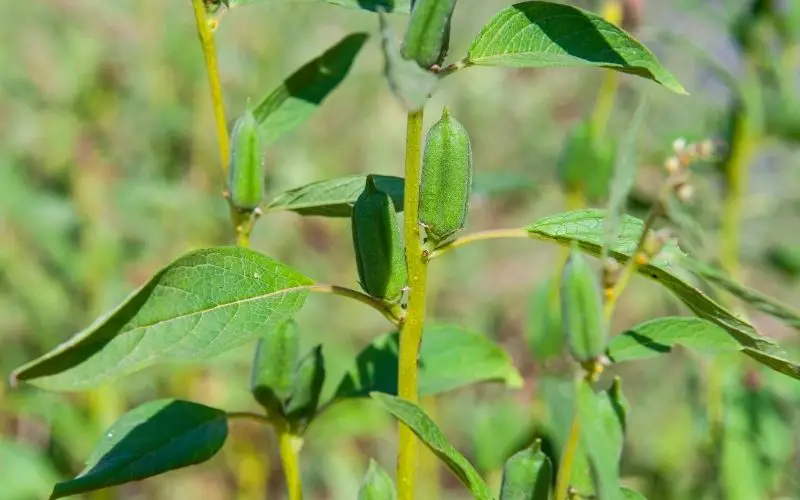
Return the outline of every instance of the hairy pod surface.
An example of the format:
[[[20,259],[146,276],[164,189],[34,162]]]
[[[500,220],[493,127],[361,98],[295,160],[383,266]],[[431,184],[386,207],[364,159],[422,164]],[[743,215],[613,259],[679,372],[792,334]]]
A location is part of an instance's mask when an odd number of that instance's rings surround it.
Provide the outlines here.
[[[367,176],[365,189],[354,204],[352,215],[352,234],[360,283],[365,292],[374,297],[390,302],[398,301],[407,282],[407,270],[403,246],[395,208],[390,196],[376,187],[374,176]]]
[[[440,65],[445,59],[449,46],[451,17],[457,0],[417,0],[414,4],[405,36],[401,53],[404,58],[414,60],[422,67],[429,68],[435,65]]]
[[[263,145],[258,128],[258,123],[250,108],[236,121],[231,134],[231,148],[228,181],[228,188],[231,204],[239,210],[255,210],[262,200],[264,191],[264,179],[262,155]]]
[[[586,260],[577,249],[573,247],[563,271],[561,283],[561,315],[565,338],[567,339],[570,351],[576,360],[583,363],[597,358],[605,352],[607,340],[606,330],[603,318],[600,290],[594,272]]]
[[[472,186],[472,155],[470,139],[463,125],[450,116],[446,107],[440,120],[429,129],[424,150],[419,205],[419,220],[425,228],[428,239],[434,247],[464,227],[468,210]]]

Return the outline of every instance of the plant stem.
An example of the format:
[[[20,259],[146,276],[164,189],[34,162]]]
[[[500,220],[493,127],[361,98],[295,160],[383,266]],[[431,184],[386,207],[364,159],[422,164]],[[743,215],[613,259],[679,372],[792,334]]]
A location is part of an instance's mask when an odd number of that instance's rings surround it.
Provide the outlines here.
[[[555,500],[566,500],[572,474],[574,460],[580,439],[581,428],[580,427],[579,413],[576,407],[573,417],[568,437],[559,465],[557,475],[555,495]]]
[[[405,171],[404,222],[405,249],[409,280],[408,285],[408,306],[406,319],[400,331],[398,378],[398,392],[400,397],[413,402],[418,402],[418,355],[421,342],[426,305],[426,284],[427,260],[423,255],[418,213],[419,196],[421,177],[421,160],[423,117],[423,110],[408,113],[407,121]],[[411,429],[399,422],[398,427],[398,454],[397,475],[399,500],[410,500],[414,499],[416,476],[417,440]]]
[[[282,425],[277,429],[278,433],[280,454],[283,465],[288,494],[288,500],[302,500],[302,486],[300,478],[299,463],[299,452],[302,447],[303,441],[301,437],[293,434],[286,426]]]
[[[335,285],[323,284],[317,284],[307,287],[310,292],[323,293],[336,295],[356,300],[373,308],[382,314],[394,325],[400,326],[403,321],[402,313],[399,306],[387,305],[385,302],[353,289]]]
[[[495,239],[518,238],[530,238],[531,236],[525,228],[514,228],[510,229],[506,229],[490,230],[473,233],[456,239],[437,248],[428,256],[428,260],[434,259],[449,251],[474,242]]]

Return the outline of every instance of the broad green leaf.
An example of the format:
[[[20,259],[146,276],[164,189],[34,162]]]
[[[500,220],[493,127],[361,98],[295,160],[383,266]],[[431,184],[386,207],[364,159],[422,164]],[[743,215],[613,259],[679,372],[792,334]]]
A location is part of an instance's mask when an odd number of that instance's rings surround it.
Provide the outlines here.
[[[560,284],[560,312],[563,330],[563,336],[567,341],[568,346],[573,358],[580,362],[584,362],[597,358],[605,351],[608,339],[608,332],[606,323],[603,318],[602,296],[594,271],[577,248],[577,243],[573,242],[568,259],[562,273]]]
[[[510,458],[504,466],[500,496],[500,500],[548,500],[553,474],[553,468],[549,458],[541,450],[541,441],[537,440],[533,446],[519,452]]]
[[[758,310],[778,318],[790,326],[800,329],[800,312],[781,302],[758,291],[744,285],[727,276],[725,272],[700,261],[687,258],[683,263],[690,271],[718,286],[737,297],[744,302]]]
[[[678,317],[663,317],[640,324],[616,336],[611,342],[608,349],[608,356],[615,362],[650,358],[666,353],[671,352],[674,346],[681,345],[704,354],[716,354],[742,350],[742,346],[728,334],[726,330],[715,324],[700,318]]]
[[[272,143],[281,136],[294,129],[311,116],[323,101],[345,78],[356,56],[367,40],[368,33],[355,33],[347,36],[325,52],[296,71],[277,88],[259,102],[253,110],[265,145]]]
[[[330,217],[351,217],[353,206],[358,197],[365,189],[367,175],[354,175],[345,177],[315,182],[286,191],[276,196],[265,205],[264,211],[290,210],[302,215],[316,215]],[[378,189],[390,195],[397,211],[403,211],[403,179],[395,176],[372,175]]]
[[[580,417],[581,442],[589,459],[593,472],[595,487],[599,497],[604,500],[616,500],[620,498],[619,471],[619,461],[622,444],[622,429],[616,415],[607,398],[602,395],[595,394],[591,386],[588,382],[582,380],[578,382],[576,398],[578,413]]]
[[[195,251],[181,257],[160,271],[145,285],[133,293],[119,306],[73,337],[50,352],[20,368],[12,374],[12,381],[27,381],[50,390],[74,391],[87,389],[159,363],[206,359],[262,337],[295,314],[302,306],[313,281],[280,262],[251,250],[237,247],[219,247]]]
[[[647,106],[647,99],[642,99],[634,114],[632,119],[621,139],[615,157],[613,174],[611,180],[607,217],[605,218],[604,247],[601,258],[605,258],[607,251],[616,241],[620,228],[620,219],[625,212],[627,199],[635,180],[638,161],[637,154],[637,146]]]
[[[759,334],[753,326],[739,318],[709,297],[688,281],[690,273],[680,265],[685,256],[673,241],[669,241],[657,257],[646,265],[637,267],[637,272],[659,283],[670,290],[698,316],[722,327],[743,347],[743,352],[765,365],[794,378],[800,379],[800,365],[786,359],[786,355],[774,340]],[[604,210],[589,209],[558,214],[544,218],[527,227],[531,237],[570,246],[576,240],[584,252],[596,256],[600,254],[602,242]],[[624,216],[620,233],[609,253],[622,262],[626,262],[635,249],[643,228],[643,222],[631,216]]]
[[[419,392],[421,396],[435,395],[479,382],[502,381],[509,387],[516,388],[522,386],[522,378],[505,351],[485,336],[454,325],[443,324],[425,326],[419,360]],[[356,357],[355,366],[349,369],[336,390],[334,398],[366,397],[373,391],[397,395],[398,333],[392,333],[380,337],[373,341]]]
[[[564,343],[564,337],[562,329],[558,288],[559,279],[555,277],[540,283],[531,296],[528,308],[526,330],[529,347],[534,358],[541,362],[560,356],[563,351]]]
[[[413,60],[406,59],[401,55],[397,40],[394,33],[388,23],[384,14],[379,13],[379,17],[382,47],[384,58],[384,73],[391,90],[407,110],[414,111],[421,109],[432,93],[439,80],[439,76],[421,67]]]
[[[530,1],[516,4],[502,10],[485,26],[473,41],[468,52],[467,63],[473,65],[523,67],[589,66],[606,68],[632,74],[652,80],[679,94],[686,94],[685,90],[672,74],[664,68],[647,48],[624,31],[605,20],[599,15],[567,5],[547,2]]]
[[[466,458],[451,445],[438,427],[425,413],[420,407],[413,403],[395,396],[378,392],[373,392],[369,395],[381,404],[388,411],[399,420],[409,427],[426,446],[450,469],[478,500],[492,500],[493,496],[485,482]]]
[[[394,483],[390,475],[374,460],[370,458],[370,464],[358,494],[358,500],[395,500],[397,495]]]
[[[44,450],[38,451],[32,446],[12,440],[14,438],[0,436],[0,463],[3,467],[3,482],[2,487],[3,497],[9,500],[22,500],[40,498],[46,498],[54,483],[58,481],[58,476]]]
[[[408,14],[410,11],[410,6],[411,0],[313,0],[319,3],[324,3],[354,10],[359,9],[373,12],[377,12],[381,9],[390,13],[401,13]],[[236,7],[256,3],[267,3],[275,0],[230,0],[230,7]],[[309,0],[287,0],[294,1],[298,3]]]
[[[227,419],[224,411],[195,403],[171,399],[164,399],[149,402],[125,414],[108,429],[90,457],[84,470],[76,478],[56,485],[50,498],[54,499],[105,488],[153,476],[208,460],[216,454],[225,442],[228,431]]]
[[[295,371],[292,395],[286,404],[285,409],[286,417],[292,425],[304,426],[313,416],[317,409],[320,395],[325,379],[325,372],[324,359],[322,353],[322,345],[315,347],[300,360]]]
[[[299,354],[299,340],[297,324],[291,319],[278,325],[259,340],[256,350],[251,373],[251,392],[253,396],[270,414],[283,415],[284,404],[292,394],[295,367]]]

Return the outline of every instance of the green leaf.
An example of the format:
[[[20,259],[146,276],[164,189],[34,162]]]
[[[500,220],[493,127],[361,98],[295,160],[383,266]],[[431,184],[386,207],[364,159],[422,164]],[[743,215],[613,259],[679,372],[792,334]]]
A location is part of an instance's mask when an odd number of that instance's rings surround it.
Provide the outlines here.
[[[739,318],[709,297],[688,281],[690,274],[680,264],[686,255],[671,240],[649,264],[637,268],[638,273],[659,283],[671,291],[698,316],[714,323],[725,329],[743,348],[744,353],[775,370],[800,380],[800,365],[786,359],[786,355],[774,340],[759,334],[753,326]],[[589,209],[558,214],[544,218],[527,227],[531,237],[568,246],[576,240],[581,249],[587,253],[596,256],[600,254],[602,242],[604,210]],[[621,219],[622,229],[609,254],[625,263],[636,247],[643,228],[643,221],[627,215]]]
[[[410,11],[410,0],[314,0],[319,3],[324,3],[354,10],[359,9],[373,12],[377,12],[381,9],[390,13],[401,13],[408,14]],[[254,3],[265,2],[269,0],[230,0],[231,7],[237,7]],[[295,0],[299,3],[304,0]]]
[[[435,395],[479,382],[501,381],[510,387],[521,387],[522,378],[505,351],[485,336],[454,325],[426,325],[421,346],[419,368],[419,392],[421,396]],[[391,333],[375,339],[357,356],[353,367],[349,369],[336,390],[334,398],[367,397],[370,392],[375,391],[397,395],[397,374],[399,346],[397,333]]]
[[[381,404],[388,411],[399,420],[409,427],[422,442],[450,469],[478,500],[492,500],[493,496],[487,485],[467,459],[454,448],[436,425],[425,413],[420,407],[413,403],[395,396],[378,392],[373,392],[369,395]]]
[[[393,93],[408,111],[415,111],[421,109],[432,93],[440,78],[436,74],[422,68],[413,60],[406,59],[401,55],[397,40],[394,33],[388,23],[384,14],[379,13],[379,17],[382,47],[384,58],[384,73],[390,88]]]
[[[615,156],[614,169],[611,181],[608,208],[608,215],[605,219],[604,248],[601,258],[605,258],[607,251],[616,241],[620,228],[620,218],[625,213],[627,199],[635,180],[638,161],[637,154],[637,146],[647,106],[647,99],[642,99],[634,114],[630,124],[621,139]]]
[[[183,256],[157,273],[149,282],[133,293],[119,306],[55,349],[12,373],[12,381],[27,381],[50,390],[76,391],[94,387],[158,363],[206,359],[262,337],[295,314],[302,306],[313,281],[280,262],[251,250],[237,247],[220,247],[195,251]]]
[[[370,459],[369,467],[358,493],[358,500],[395,500],[397,495],[394,483],[389,474],[374,460]]]
[[[226,412],[192,402],[170,399],[164,399],[147,403],[125,414],[109,428],[89,459],[86,468],[76,478],[56,485],[50,498],[54,499],[97,490],[138,480],[206,461],[215,455],[225,442],[228,431]]]
[[[284,404],[292,394],[294,379],[294,372],[299,354],[299,340],[297,324],[291,319],[277,326],[266,334],[258,343],[256,350],[251,373],[251,392],[256,400],[271,414],[282,415]]]
[[[758,291],[744,285],[727,276],[725,272],[697,260],[686,258],[683,263],[690,271],[727,291],[754,308],[779,319],[791,327],[800,329],[800,312],[781,302]]]
[[[559,279],[552,278],[541,282],[532,295],[529,303],[526,327],[527,338],[533,357],[540,362],[560,356],[564,346],[564,337],[562,329],[558,288]]]
[[[318,345],[299,361],[295,371],[293,389],[292,394],[285,407],[285,412],[287,420],[294,425],[304,426],[314,415],[317,409],[320,395],[325,379],[324,359],[322,353],[322,346]]]
[[[306,121],[322,102],[345,78],[356,56],[368,38],[367,33],[355,33],[347,36],[325,52],[299,69],[268,95],[261,100],[253,110],[261,131],[264,145],[268,145]]]
[[[268,202],[264,208],[264,212],[285,210],[292,211],[302,215],[314,215],[330,217],[350,217],[356,200],[365,188],[367,175],[353,175],[345,177],[315,182],[283,192]],[[403,179],[398,177],[378,175],[372,175],[378,189],[390,195],[397,211],[401,212],[403,208]]]
[[[615,362],[645,359],[671,352],[674,346],[679,345],[692,349],[704,354],[716,354],[742,350],[742,346],[728,334],[726,330],[715,324],[700,318],[674,317],[663,317],[640,324],[616,336],[609,345],[608,356]]]
[[[603,310],[601,292],[594,271],[577,248],[577,243],[573,242],[568,259],[564,267],[560,282],[560,293],[561,301],[560,308],[563,331],[563,336],[567,341],[571,354],[578,362],[584,362],[597,358],[605,351],[608,339],[608,331],[603,316]]]
[[[622,444],[622,427],[617,419],[617,414],[610,404],[608,399],[595,393],[588,382],[582,380],[577,383],[577,409],[580,415],[581,431],[581,440],[592,468],[594,481],[599,498],[606,500],[615,500],[620,498],[619,471],[619,461]]]
[[[541,441],[537,440],[532,447],[518,452],[507,461],[504,467],[500,496],[500,500],[548,500],[553,473],[553,468],[549,458],[541,450]]]
[[[632,74],[652,80],[679,94],[686,94],[685,90],[672,74],[664,68],[647,48],[624,31],[596,14],[567,5],[535,1],[517,3],[506,8],[496,15],[481,31],[469,47],[467,64],[491,66],[533,67],[589,66],[606,68]]]

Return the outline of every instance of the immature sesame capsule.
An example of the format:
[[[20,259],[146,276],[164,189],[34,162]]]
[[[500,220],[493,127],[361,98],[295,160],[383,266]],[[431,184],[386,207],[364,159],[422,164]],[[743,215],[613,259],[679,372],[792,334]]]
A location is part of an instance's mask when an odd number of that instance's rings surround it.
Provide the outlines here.
[[[263,143],[258,128],[258,122],[249,108],[236,122],[231,133],[231,147],[228,177],[228,190],[231,204],[236,208],[243,211],[251,211],[256,209],[262,200],[264,189],[264,178],[262,154],[263,150]]]
[[[424,226],[429,243],[434,247],[464,227],[467,215],[472,185],[472,156],[470,139],[465,129],[460,123],[450,116],[446,107],[440,120],[429,129],[423,157],[419,207],[419,220]]]
[[[456,0],[417,0],[413,5],[413,9],[411,13],[401,52],[402,56],[407,59],[414,59],[422,68],[429,68],[435,65],[440,65],[444,61],[449,46],[450,30],[450,23]]]
[[[607,335],[602,315],[602,303],[599,287],[593,271],[586,260],[574,246],[563,271],[561,282],[561,315],[565,338],[567,338],[570,351],[575,359],[582,363],[595,359],[602,355],[606,349]]]
[[[351,221],[354,247],[360,283],[365,292],[374,297],[390,302],[397,302],[400,298],[403,290],[407,283],[407,270],[403,246],[395,209],[391,197],[376,187],[374,177],[370,175],[367,177],[365,189],[354,204]]]

